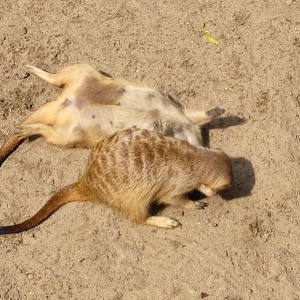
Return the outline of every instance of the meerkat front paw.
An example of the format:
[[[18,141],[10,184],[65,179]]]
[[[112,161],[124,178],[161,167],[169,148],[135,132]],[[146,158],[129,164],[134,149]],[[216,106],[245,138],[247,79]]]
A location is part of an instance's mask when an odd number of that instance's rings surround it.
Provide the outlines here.
[[[215,108],[210,110],[206,112],[207,114],[208,115],[214,118],[219,116],[223,114],[225,111],[224,109],[217,107]]]
[[[194,208],[199,210],[201,209],[205,209],[208,205],[208,203],[199,201],[195,201],[194,200],[195,204]]]

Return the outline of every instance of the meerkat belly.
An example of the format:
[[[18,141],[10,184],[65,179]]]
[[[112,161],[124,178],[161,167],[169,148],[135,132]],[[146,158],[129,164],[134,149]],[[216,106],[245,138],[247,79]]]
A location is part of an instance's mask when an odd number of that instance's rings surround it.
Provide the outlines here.
[[[167,120],[176,122],[185,123],[189,122],[189,120],[177,106],[165,95],[158,90],[147,87],[139,86],[126,86],[122,95],[119,100],[121,106],[146,112],[152,115],[156,114],[156,117]]]
[[[151,105],[155,102],[162,102],[163,100],[163,95],[157,90],[148,87],[129,85],[128,85],[124,87],[124,91],[122,95],[119,100],[121,105],[130,106],[133,108],[145,108],[144,104],[148,106],[147,107],[151,109]]]
[[[77,125],[84,131],[89,134],[95,136],[99,136],[100,138],[112,135],[118,130],[115,129],[116,117],[113,111],[114,106],[106,105],[86,105],[80,112],[80,116],[77,121]]]

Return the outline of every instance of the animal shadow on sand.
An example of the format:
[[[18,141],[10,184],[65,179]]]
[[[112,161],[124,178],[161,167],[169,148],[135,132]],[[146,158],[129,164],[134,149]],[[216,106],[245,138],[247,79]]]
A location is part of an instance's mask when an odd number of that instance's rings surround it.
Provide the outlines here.
[[[222,198],[227,201],[240,198],[245,197],[250,195],[255,183],[255,175],[253,167],[250,161],[243,157],[230,157],[233,171],[233,183],[232,188],[228,190],[220,193]],[[237,116],[229,116],[214,120],[209,123],[202,128],[202,133],[203,145],[206,147],[210,147],[209,134],[209,129],[223,129],[232,126],[236,126],[244,124],[245,120],[240,118]],[[187,196],[192,200],[200,200],[206,197],[199,191],[195,190],[190,192]]]

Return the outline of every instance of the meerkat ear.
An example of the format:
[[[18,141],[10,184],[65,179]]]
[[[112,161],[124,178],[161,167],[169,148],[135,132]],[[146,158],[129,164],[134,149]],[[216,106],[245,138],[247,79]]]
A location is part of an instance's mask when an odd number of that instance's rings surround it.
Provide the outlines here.
[[[188,109],[184,109],[184,114],[189,118],[192,123],[202,125],[200,124],[206,123],[221,115],[225,112],[225,110],[218,107],[215,108],[208,111],[202,111],[196,110],[198,111],[192,111]]]

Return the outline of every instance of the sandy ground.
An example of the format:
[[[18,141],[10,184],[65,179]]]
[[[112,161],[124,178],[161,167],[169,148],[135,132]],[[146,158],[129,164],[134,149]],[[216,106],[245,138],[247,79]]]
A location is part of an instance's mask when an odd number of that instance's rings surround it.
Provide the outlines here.
[[[139,80],[167,91],[188,107],[207,109],[219,106],[226,110],[224,117],[207,128],[210,147],[221,147],[232,157],[235,178],[234,187],[224,200],[220,196],[209,199],[209,206],[203,211],[184,211],[179,208],[168,208],[161,213],[177,218],[184,226],[173,230],[166,230],[134,225],[109,208],[93,203],[72,203],[65,206],[38,227],[22,234],[0,237],[0,299],[92,299],[223,299],[229,300],[252,299],[300,299],[300,187],[299,183],[300,159],[300,79],[299,75],[300,27],[300,2],[295,0],[257,1],[197,1],[193,0],[181,1],[125,1],[80,0],[70,1],[1,1],[0,24],[1,89],[0,94],[0,140],[2,145],[7,136],[24,117],[57,94],[56,90],[34,76],[27,74],[23,64],[28,62],[53,72],[64,66],[76,63],[86,63],[117,76]],[[78,179],[83,171],[89,151],[80,149],[63,150],[39,140],[25,143],[2,165],[0,175],[0,224],[9,224],[24,220],[36,212],[49,197],[61,187]],[[198,28],[204,22],[208,31],[221,43],[219,47],[205,40]]]

